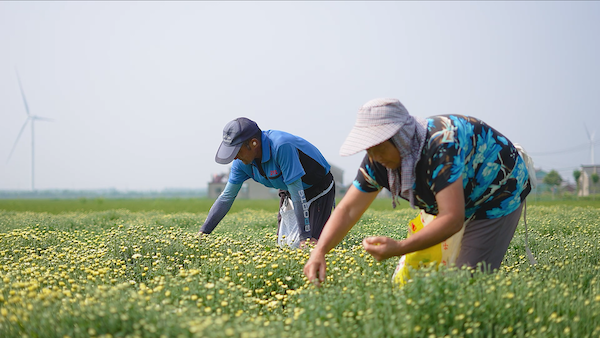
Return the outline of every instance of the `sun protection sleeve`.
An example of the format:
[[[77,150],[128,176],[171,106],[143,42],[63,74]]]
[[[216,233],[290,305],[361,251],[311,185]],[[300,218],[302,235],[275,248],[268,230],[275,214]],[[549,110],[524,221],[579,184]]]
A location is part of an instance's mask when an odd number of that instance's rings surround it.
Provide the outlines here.
[[[292,201],[294,206],[294,210],[299,228],[300,234],[300,241],[303,241],[311,237],[311,229],[309,215],[309,205],[307,202],[302,183],[301,179],[297,179],[297,180],[289,184],[288,185],[288,190],[290,193]]]
[[[236,184],[228,182],[225,187],[223,191],[212,206],[205,221],[200,230],[202,232],[206,234],[210,234],[227,213],[230,209],[238,193],[241,188],[242,184]]]

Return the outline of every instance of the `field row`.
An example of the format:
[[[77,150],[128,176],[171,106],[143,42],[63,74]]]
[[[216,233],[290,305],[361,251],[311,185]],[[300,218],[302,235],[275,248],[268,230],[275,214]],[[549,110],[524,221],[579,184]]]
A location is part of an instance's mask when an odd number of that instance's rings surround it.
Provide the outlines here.
[[[0,337],[179,337],[407,337],[568,336],[579,337],[600,336],[600,325],[597,321],[600,311],[600,209],[586,208],[530,206],[527,213],[530,245],[539,263],[533,268],[525,258],[523,226],[519,227],[500,271],[492,275],[453,269],[425,269],[414,273],[414,279],[401,289],[389,281],[397,259],[377,263],[361,248],[360,241],[367,235],[387,235],[398,238],[405,237],[407,222],[417,214],[414,210],[368,211],[343,242],[328,257],[328,280],[322,288],[315,288],[306,281],[301,270],[310,252],[276,247],[276,220],[274,212],[246,210],[227,216],[212,235],[201,239],[195,235],[206,214],[115,211],[53,214],[26,212],[0,212]]]

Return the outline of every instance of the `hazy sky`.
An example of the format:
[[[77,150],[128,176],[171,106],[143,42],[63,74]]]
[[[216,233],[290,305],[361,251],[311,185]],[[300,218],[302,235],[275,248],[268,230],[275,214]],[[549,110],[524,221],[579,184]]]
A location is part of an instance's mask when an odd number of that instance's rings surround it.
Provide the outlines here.
[[[303,137],[318,147],[329,161],[345,170],[344,183],[350,183],[363,156],[339,157],[339,149],[355,120],[358,107],[376,97],[397,97],[414,116],[455,113],[479,117],[531,152],[537,168],[558,170],[564,179],[573,181],[572,172],[582,164],[590,164],[590,144],[585,128],[596,132],[596,150],[600,145],[600,2],[270,2],[18,2],[0,2],[0,189],[31,189],[31,128],[25,129],[8,164],[10,150],[27,116],[19,88],[17,68],[31,114],[56,120],[35,123],[35,189],[78,189],[161,190],[165,188],[205,188],[212,175],[229,169],[213,160],[227,122],[242,115],[255,120],[262,129],[280,129]]]

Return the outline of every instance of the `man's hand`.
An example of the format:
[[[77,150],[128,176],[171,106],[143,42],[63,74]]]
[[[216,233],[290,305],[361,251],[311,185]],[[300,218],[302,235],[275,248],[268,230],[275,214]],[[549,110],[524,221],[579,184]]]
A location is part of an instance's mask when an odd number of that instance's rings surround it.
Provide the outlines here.
[[[399,242],[391,238],[382,236],[376,237],[368,237],[364,239],[362,243],[365,250],[374,257],[377,261],[381,261],[389,258],[394,256],[398,256],[400,252]]]
[[[303,271],[308,280],[318,287],[325,281],[326,277],[326,262],[324,254],[323,254],[318,251],[314,250],[311,254],[309,259],[305,265]]]

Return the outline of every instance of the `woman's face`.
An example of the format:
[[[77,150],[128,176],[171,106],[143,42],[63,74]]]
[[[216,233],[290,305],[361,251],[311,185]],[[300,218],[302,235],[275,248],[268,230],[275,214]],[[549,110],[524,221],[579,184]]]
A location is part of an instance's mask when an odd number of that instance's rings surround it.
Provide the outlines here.
[[[382,143],[367,149],[367,153],[370,159],[377,162],[381,163],[385,167],[389,169],[396,169],[400,168],[401,162],[401,157],[397,149],[390,140],[387,140]]]

